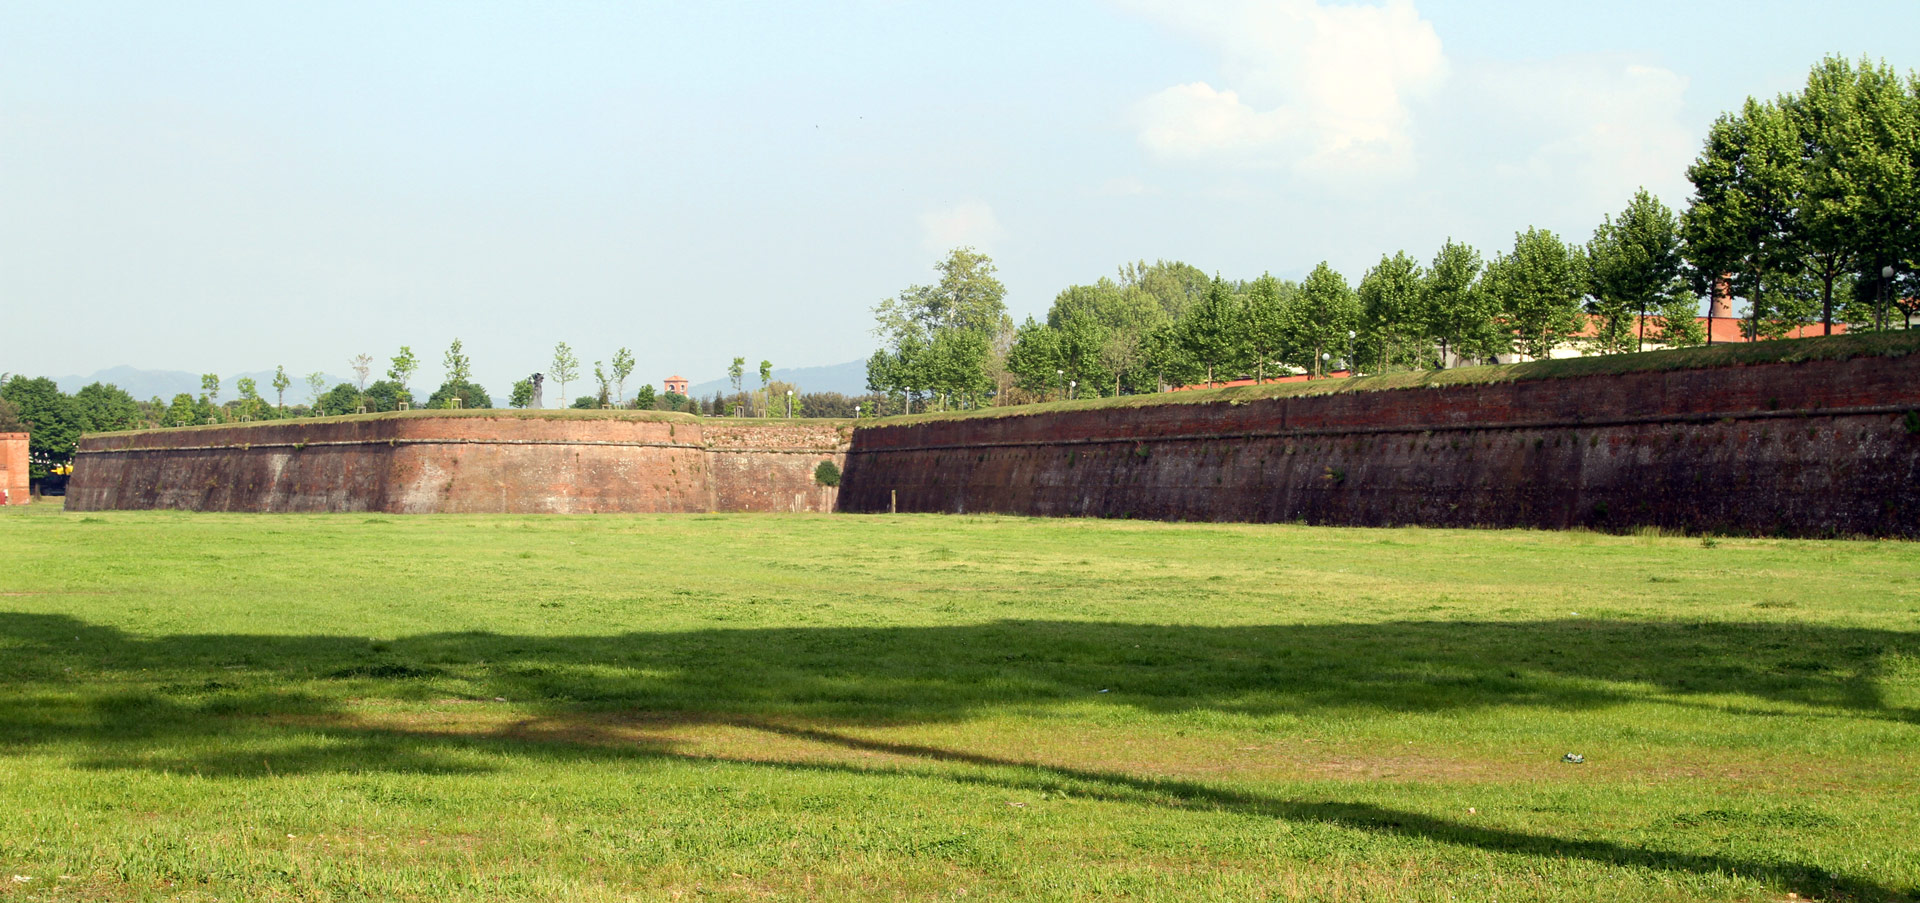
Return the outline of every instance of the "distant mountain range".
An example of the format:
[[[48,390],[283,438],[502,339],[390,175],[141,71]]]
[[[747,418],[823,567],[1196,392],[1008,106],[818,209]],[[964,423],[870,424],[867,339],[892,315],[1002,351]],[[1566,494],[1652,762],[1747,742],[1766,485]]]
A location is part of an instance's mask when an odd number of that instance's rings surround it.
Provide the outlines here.
[[[196,396],[201,394],[200,374],[171,370],[144,370],[123,365],[99,371],[87,376],[68,376],[55,379],[61,390],[70,394],[89,384],[97,382],[112,384],[126,391],[136,399],[144,401],[155,396],[167,401],[180,392]],[[272,386],[274,371],[259,371],[221,376],[221,399],[238,398],[237,379],[250,376],[258,383],[261,396],[270,401],[275,398]],[[288,373],[295,383],[287,389],[288,403],[304,402],[309,394],[305,382],[305,374]],[[328,387],[350,380],[328,374],[326,378]]]
[[[772,380],[793,383],[800,392],[836,392],[848,395],[866,394],[866,360],[858,360],[834,365],[792,368],[775,368],[772,372]],[[691,385],[688,391],[695,397],[706,398],[717,392],[730,392],[733,386],[729,380],[722,378]],[[749,371],[743,378],[743,385],[750,388],[759,386],[758,371]]]

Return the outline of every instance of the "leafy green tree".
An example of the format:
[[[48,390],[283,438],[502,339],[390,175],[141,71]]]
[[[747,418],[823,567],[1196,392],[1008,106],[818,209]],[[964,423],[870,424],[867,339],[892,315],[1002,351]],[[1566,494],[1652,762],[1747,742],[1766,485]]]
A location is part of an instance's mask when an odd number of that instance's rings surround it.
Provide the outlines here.
[[[1254,369],[1256,383],[1264,383],[1266,366],[1282,362],[1287,355],[1289,334],[1286,307],[1290,293],[1282,294],[1280,282],[1269,274],[1264,274],[1250,285],[1246,296],[1244,326],[1244,341]]]
[[[1108,366],[1113,331],[1103,323],[1091,317],[1077,316],[1063,320],[1060,329],[1062,355],[1065,365],[1070,397],[1099,397],[1103,386],[1112,385],[1118,390],[1120,376]]]
[[[81,415],[72,398],[61,392],[54,381],[46,377],[34,378],[13,377],[0,387],[0,396],[13,406],[16,419],[28,427],[29,475],[31,480],[45,479],[51,468],[65,465],[72,460],[77,441],[84,428]]]
[[[988,335],[970,330],[948,330],[937,334],[929,347],[930,360],[927,369],[927,388],[937,393],[943,408],[949,401],[964,407],[979,407],[994,386],[988,371],[988,360],[991,350]]]
[[[325,374],[316,371],[306,375],[305,381],[310,394],[310,402],[318,411],[319,401],[327,390]]]
[[[412,375],[417,371],[419,364],[417,356],[411,351],[409,346],[403,345],[391,360],[387,375],[402,391],[407,391]]]
[[[218,407],[221,388],[221,378],[215,373],[209,373],[201,375],[201,385],[204,395],[212,406]]]
[[[657,402],[655,390],[651,384],[643,384],[636,392],[634,407],[641,410],[652,410]]]
[[[596,402],[596,408],[608,408],[612,402],[611,380],[602,361],[594,361],[592,374],[597,385]]]
[[[361,389],[351,383],[341,382],[315,400],[315,406],[319,413],[328,416],[337,416],[355,413],[362,403],[363,394]]]
[[[1230,374],[1242,365],[1246,354],[1243,331],[1240,327],[1244,307],[1226,281],[1217,276],[1212,281],[1205,297],[1187,311],[1177,323],[1179,341],[1187,355],[1204,370],[1209,386],[1220,379],[1230,378]]]
[[[762,359],[758,369],[761,385],[754,395],[749,406],[754,416],[770,416],[772,412],[771,408],[772,400],[770,390],[772,367],[770,361]]]
[[[555,348],[547,376],[559,384],[561,397],[565,398],[567,385],[579,377],[579,360],[566,342],[558,342]]]
[[[1284,310],[1285,344],[1291,362],[1315,376],[1326,375],[1328,362],[1335,357],[1345,360],[1350,354],[1359,323],[1360,310],[1358,300],[1343,276],[1323,261],[1303,281],[1299,291]]]
[[[396,380],[381,380],[373,383],[366,388],[364,395],[369,412],[385,412],[398,411],[401,401],[412,407],[414,400],[409,391]]]
[[[287,389],[292,383],[283,366],[277,366],[275,375],[272,382],[277,394],[277,406],[284,411],[284,396]]]
[[[1644,348],[1647,321],[1657,314],[1661,321],[1654,338],[1673,344],[1686,344],[1697,308],[1697,298],[1684,285],[1679,222],[1674,213],[1644,189],[1638,191],[1617,220],[1608,215],[1586,246],[1590,269],[1591,311],[1598,319],[1594,345],[1605,354]]]
[[[669,411],[680,411],[692,405],[694,409],[693,413],[698,413],[698,402],[685,395],[671,391],[662,393],[659,400],[661,407]],[[721,400],[716,393],[716,401]],[[716,410],[716,414],[721,412]]]
[[[915,285],[876,306],[877,334],[895,349],[908,336],[930,343],[934,334],[946,330],[974,331],[991,336],[1012,328],[1004,303],[1005,287],[994,275],[995,268],[990,258],[970,247],[955,248],[934,267],[941,278],[934,285]]]
[[[1205,377],[1205,368],[1189,354],[1182,338],[1184,331],[1177,321],[1154,330],[1143,336],[1141,344],[1142,370],[1150,375],[1157,391],[1163,391],[1170,387],[1198,383]]]
[[[1396,366],[1418,368],[1427,366],[1430,359],[1423,305],[1424,273],[1418,262],[1403,250],[1384,257],[1363,276],[1356,293],[1360,309],[1359,339],[1356,366],[1366,365],[1384,372]]]
[[[531,379],[522,379],[517,381],[512,385],[509,403],[512,408],[521,409],[527,408],[532,402],[534,393],[533,385]]]
[[[139,403],[127,392],[112,384],[96,382],[84,387],[73,395],[73,405],[81,432],[106,432],[136,429],[144,425]]]
[[[1006,357],[1006,366],[1016,377],[1019,386],[1028,392],[1044,397],[1052,393],[1057,384],[1056,372],[1064,373],[1065,363],[1062,353],[1059,331],[1028,317],[1015,332],[1015,339]],[[889,382],[876,383],[870,377],[869,388],[878,391],[890,391],[895,387]]]
[[[357,390],[364,392],[371,374],[373,359],[369,354],[362,353],[350,358],[350,368],[355,375],[356,381],[355,385]]]
[[[1568,342],[1585,325],[1581,301],[1587,281],[1584,255],[1547,230],[1532,228],[1517,235],[1513,254],[1497,256],[1486,273],[1487,287],[1497,304],[1519,350],[1533,359],[1548,359],[1554,349]]]
[[[1151,385],[1151,374],[1145,369],[1146,359],[1143,346],[1147,334],[1172,322],[1158,298],[1138,284],[1120,284],[1104,277],[1091,285],[1072,285],[1057,295],[1047,317],[1047,325],[1059,331],[1070,321],[1077,321],[1082,335],[1101,335],[1097,359],[1081,370],[1085,385],[1110,384],[1113,395],[1121,394],[1129,382],[1135,386]]]
[[[576,398],[569,407],[572,409],[589,410],[596,409],[600,407],[599,401],[597,395],[584,395]]]
[[[1483,264],[1481,256],[1472,246],[1449,239],[1442,246],[1421,282],[1420,306],[1425,334],[1438,343],[1440,363],[1446,367],[1456,360],[1488,358],[1498,350],[1494,320],[1494,305],[1480,281]]]
[[[459,384],[468,383],[471,378],[470,357],[464,354],[463,345],[459,338],[455,336],[443,356],[443,368],[445,375],[445,382],[449,384]]]
[[[170,426],[181,427],[203,422],[203,418],[192,395],[188,393],[180,393],[175,395],[165,412],[165,423]]]
[[[636,367],[636,360],[629,348],[622,347],[617,349],[612,359],[612,371],[616,386],[616,402],[621,405],[625,405],[624,385]]]
[[[993,389],[999,349],[1010,346],[1011,322],[1004,305],[1005,288],[994,275],[992,259],[970,248],[957,248],[935,266],[941,278],[934,285],[915,285],[875,307],[876,333],[885,345],[869,363],[869,385],[879,391],[904,393],[908,389],[929,390],[946,397],[974,399]],[[977,368],[978,373],[958,374],[951,369],[959,365]]]
[[[241,377],[235,382],[240,395],[235,405],[235,411],[240,418],[246,420],[269,418],[271,409],[265,404],[259,393],[257,381],[249,377]]]
[[[468,409],[489,409],[493,407],[490,397],[483,387],[470,381],[456,382],[450,380],[443,384],[429,396],[427,407],[437,409],[449,409],[453,407],[453,401],[457,398],[460,402],[460,407]]]
[[[1863,60],[1857,66],[1842,57],[1829,56],[1813,68],[1802,92],[1782,98],[1781,105],[1797,132],[1804,176],[1791,221],[1790,239],[1810,276],[1819,283],[1824,332],[1831,334],[1837,289],[1844,291],[1856,271],[1894,261],[1915,249],[1916,232],[1920,230],[1920,83],[1911,90],[1892,67]]]
[[[1724,278],[1733,294],[1748,300],[1748,314],[1743,329],[1753,338],[1783,334],[1807,314],[1796,296],[1796,279],[1803,267],[1794,239],[1793,212],[1805,188],[1805,172],[1800,159],[1800,137],[1788,114],[1778,105],[1749,99],[1738,114],[1723,114],[1709,130],[1705,148],[1687,172],[1696,192],[1681,221],[1695,292],[1707,295]]]
[[[1160,260],[1149,266],[1144,261],[1123,265],[1119,271],[1121,289],[1130,292],[1138,292],[1150,298],[1163,311],[1165,323],[1177,320],[1207,295],[1212,281],[1202,269],[1183,262]]]

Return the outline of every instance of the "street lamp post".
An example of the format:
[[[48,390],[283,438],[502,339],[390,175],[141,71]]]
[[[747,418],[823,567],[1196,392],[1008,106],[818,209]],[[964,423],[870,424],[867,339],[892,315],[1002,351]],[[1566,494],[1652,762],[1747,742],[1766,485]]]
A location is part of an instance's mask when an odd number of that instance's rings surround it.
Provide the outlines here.
[[[904,397],[905,413],[909,415],[911,414],[911,395],[914,390],[910,387],[906,387]]]
[[[1323,352],[1321,356],[1321,374],[1323,378],[1329,375],[1330,361],[1330,352]]]
[[[786,417],[791,420],[792,412],[792,408],[793,390],[789,389],[786,392],[786,400],[787,406]]]
[[[1056,368],[1057,385],[1063,386],[1063,394],[1064,392],[1064,387],[1065,379],[1063,370]]]
[[[1354,344],[1356,337],[1356,332],[1350,329],[1347,333],[1349,343],[1346,358],[1346,362],[1349,372],[1349,377],[1357,375],[1354,368]]]
[[[1876,327],[1884,329],[1886,325],[1887,309],[1890,299],[1890,291],[1891,283],[1894,273],[1894,267],[1886,264],[1881,271],[1882,280],[1881,293],[1881,300],[1876,318]]]
[[[860,419],[861,413],[861,405],[856,404],[855,409],[856,420]]]
[[[1077,380],[1070,380],[1069,382],[1068,399],[1071,400],[1074,396],[1074,390],[1077,389]]]

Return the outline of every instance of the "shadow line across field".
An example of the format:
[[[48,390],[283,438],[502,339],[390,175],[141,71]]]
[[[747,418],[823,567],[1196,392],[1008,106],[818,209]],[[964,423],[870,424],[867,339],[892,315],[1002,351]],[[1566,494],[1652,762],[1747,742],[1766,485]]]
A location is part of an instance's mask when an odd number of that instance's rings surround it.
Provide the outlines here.
[[[898,774],[1027,790],[1063,783],[1076,795],[1137,804],[1204,808],[1426,839],[1480,850],[1677,871],[1750,876],[1807,895],[1868,900],[1910,899],[1912,893],[1794,861],[1756,861],[1495,828],[1367,803],[1288,799],[1189,780],[1151,778],[934,746],[885,742],[857,736],[858,728],[944,722],[1067,705],[1112,705],[1154,715],[1201,710],[1247,715],[1465,711],[1494,706],[1573,712],[1656,700],[1737,717],[1812,715],[1920,726],[1920,711],[1890,702],[1881,685],[1889,661],[1920,659],[1920,633],[1798,624],[1605,620],[1449,621],[1214,627],[1097,622],[1007,621],[963,626],[772,628],[570,636],[432,633],[380,641],[333,635],[136,635],[62,615],[0,613],[0,756],[49,746],[82,747],[82,765],[244,777],[337,771],[484,772],[465,751],[572,760],[699,759],[792,770]],[[898,760],[876,764],[716,756],[645,731],[612,741],[594,725],[637,720],[657,726],[718,725]],[[497,700],[528,717],[507,729],[465,733],[365,719],[366,701]]]

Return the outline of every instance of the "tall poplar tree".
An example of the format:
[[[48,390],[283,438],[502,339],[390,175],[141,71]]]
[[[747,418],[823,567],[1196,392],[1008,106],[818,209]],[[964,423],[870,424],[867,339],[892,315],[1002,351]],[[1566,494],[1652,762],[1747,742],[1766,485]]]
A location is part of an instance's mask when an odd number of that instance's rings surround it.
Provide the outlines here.
[[[1656,314],[1661,319],[1651,338],[1669,345],[1693,344],[1698,298],[1684,285],[1679,222],[1674,212],[1642,187],[1616,219],[1608,215],[1587,244],[1590,273],[1589,290],[1594,299],[1588,308],[1598,319],[1595,347],[1606,353],[1642,350],[1648,338],[1647,325]]]
[[[1390,257],[1386,256],[1364,275],[1357,290],[1361,313],[1360,361],[1384,371],[1394,366],[1423,366],[1428,358],[1421,307],[1423,272],[1418,263],[1403,250]]]
[[[464,354],[462,342],[455,336],[443,357],[444,383],[466,383],[470,381],[471,375],[470,358]]]
[[[1587,280],[1584,256],[1577,248],[1570,247],[1548,230],[1533,228],[1517,235],[1513,253],[1500,255],[1488,266],[1486,276],[1487,288],[1499,306],[1500,314],[1519,351],[1535,359],[1544,359],[1581,330],[1585,320],[1581,302]]]
[[[1426,334],[1439,345],[1440,363],[1444,368],[1459,360],[1488,358],[1499,348],[1493,322],[1493,305],[1480,282],[1483,262],[1479,252],[1469,245],[1448,239],[1442,246],[1421,282],[1420,306]]]
[[[1209,286],[1206,295],[1186,312],[1177,323],[1179,342],[1186,354],[1205,371],[1207,383],[1212,384],[1240,366],[1245,353],[1244,332],[1241,327],[1242,305],[1226,281],[1216,275]]]
[[[390,367],[387,373],[388,377],[395,382],[403,393],[410,391],[408,388],[412,374],[418,369],[419,363],[417,356],[412,352],[409,346],[403,345],[398,352],[390,361]]]
[[[622,347],[617,349],[612,359],[612,371],[616,386],[617,404],[624,405],[624,384],[633,372],[636,366],[636,360],[629,348]]]
[[[563,341],[556,344],[549,367],[548,377],[560,384],[560,396],[564,401],[567,397],[567,385],[579,377],[579,360],[568,344]]]
[[[1286,343],[1292,362],[1303,367],[1312,375],[1324,375],[1332,357],[1337,356],[1344,360],[1350,357],[1360,318],[1359,302],[1344,277],[1324,261],[1319,263],[1303,282],[1284,312]]]
[[[1279,281],[1269,274],[1264,274],[1249,285],[1245,306],[1245,345],[1254,370],[1256,383],[1264,383],[1265,369],[1268,365],[1282,362],[1287,355],[1288,323],[1285,307],[1288,299],[1283,295]]]

